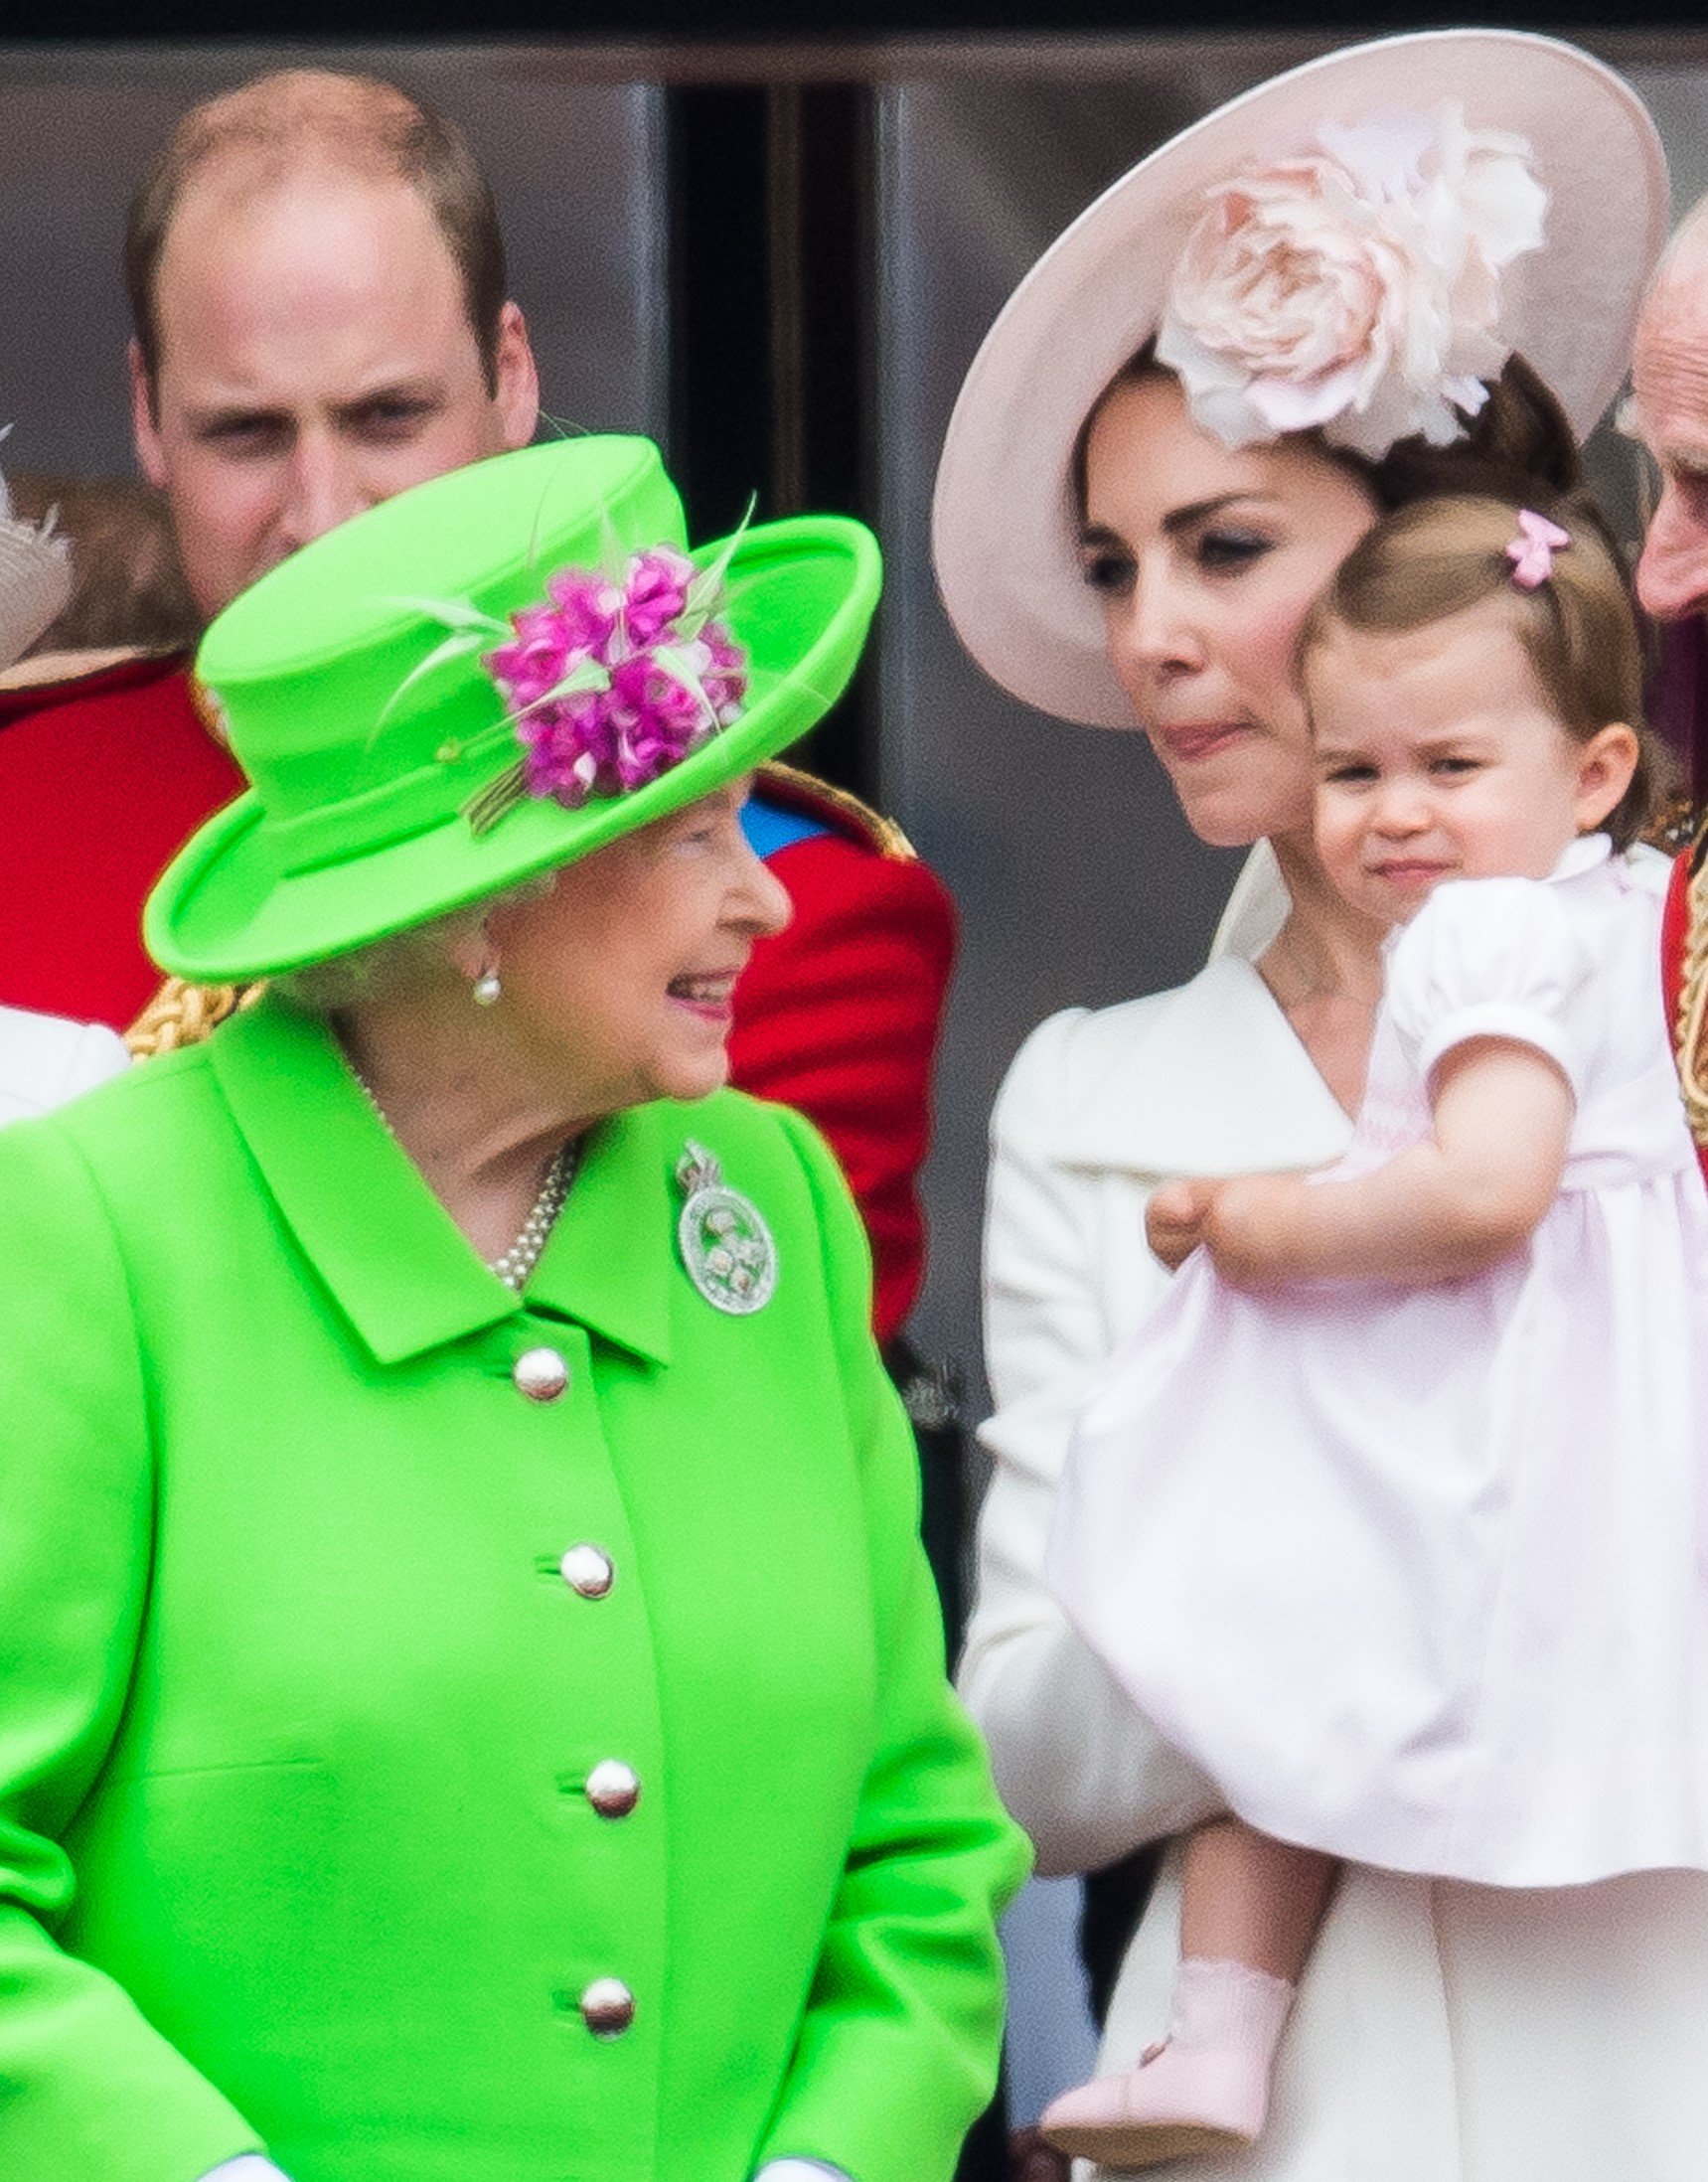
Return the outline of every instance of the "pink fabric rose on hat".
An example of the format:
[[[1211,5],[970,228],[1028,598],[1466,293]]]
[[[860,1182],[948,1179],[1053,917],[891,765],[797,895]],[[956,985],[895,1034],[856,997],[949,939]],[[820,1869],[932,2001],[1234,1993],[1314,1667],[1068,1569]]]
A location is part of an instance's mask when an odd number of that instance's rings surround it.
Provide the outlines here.
[[[1511,348],[1499,338],[1500,275],[1514,258],[1541,245],[1547,195],[1529,169],[1527,144],[1510,134],[1469,129],[1461,106],[1447,103],[1429,115],[1397,111],[1319,129],[1315,145],[1291,157],[1250,164],[1215,188],[1185,243],[1159,331],[1156,354],[1180,377],[1194,420],[1230,447],[1270,440],[1286,432],[1320,426],[1330,441],[1377,460],[1400,438],[1419,433],[1436,445],[1452,442],[1487,397],[1482,380],[1499,372]]]

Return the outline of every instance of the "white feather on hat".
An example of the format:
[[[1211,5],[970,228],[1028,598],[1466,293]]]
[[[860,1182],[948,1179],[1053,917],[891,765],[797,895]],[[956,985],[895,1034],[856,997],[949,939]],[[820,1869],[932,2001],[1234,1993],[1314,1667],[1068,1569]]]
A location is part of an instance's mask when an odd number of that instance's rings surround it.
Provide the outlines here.
[[[52,517],[40,525],[15,518],[4,477],[0,475],[0,673],[5,671],[24,655],[69,603],[73,581],[69,542],[53,534]],[[0,428],[0,440],[9,434],[10,425]]]

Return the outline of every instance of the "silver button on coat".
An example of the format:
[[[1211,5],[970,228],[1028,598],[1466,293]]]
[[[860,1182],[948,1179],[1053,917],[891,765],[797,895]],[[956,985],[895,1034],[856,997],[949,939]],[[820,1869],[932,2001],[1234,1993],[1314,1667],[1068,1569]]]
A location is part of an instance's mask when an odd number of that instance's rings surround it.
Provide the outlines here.
[[[628,1815],[635,1807],[640,1797],[640,1782],[633,1769],[621,1761],[607,1759],[595,1766],[587,1777],[586,1793],[593,1808],[601,1817],[616,1818]]]
[[[524,1351],[513,1367],[513,1382],[528,1400],[543,1403],[554,1401],[563,1394],[569,1383],[568,1364],[559,1352],[547,1346],[541,1346]]]
[[[585,1987],[580,1996],[579,2009],[587,2028],[599,2037],[615,2037],[628,2029],[633,2022],[635,2011],[634,1996],[622,1981],[613,1977],[603,1977],[594,1980]]]
[[[614,1580],[614,1566],[608,1556],[594,1544],[583,1542],[570,1547],[561,1557],[559,1567],[564,1582],[580,1596],[587,1599],[601,1599],[611,1590]]]

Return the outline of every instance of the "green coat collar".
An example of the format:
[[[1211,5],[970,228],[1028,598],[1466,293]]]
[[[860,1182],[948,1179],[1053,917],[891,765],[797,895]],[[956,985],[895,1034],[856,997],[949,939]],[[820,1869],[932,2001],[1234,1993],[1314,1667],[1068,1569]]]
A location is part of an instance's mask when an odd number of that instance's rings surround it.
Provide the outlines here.
[[[498,1325],[521,1312],[525,1303],[486,1269],[361,1092],[328,1025],[270,998],[228,1021],[211,1041],[208,1055],[227,1103],[284,1222],[375,1359],[388,1365]],[[590,1131],[567,1205],[527,1288],[526,1308],[577,1323],[651,1362],[669,1363],[676,1211],[671,1195],[668,1108],[648,1105],[610,1117]]]

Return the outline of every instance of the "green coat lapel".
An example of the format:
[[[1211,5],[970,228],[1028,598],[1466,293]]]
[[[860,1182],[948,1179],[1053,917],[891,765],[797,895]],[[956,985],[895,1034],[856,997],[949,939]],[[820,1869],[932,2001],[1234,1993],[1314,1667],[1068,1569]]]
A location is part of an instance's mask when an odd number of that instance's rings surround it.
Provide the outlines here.
[[[488,1271],[361,1092],[328,1025],[270,997],[225,1023],[210,1045],[210,1057],[225,1098],[279,1214],[352,1326],[379,1362],[392,1364],[500,1324],[526,1305]],[[527,1291],[526,1306],[581,1325],[655,1363],[669,1362],[673,1254],[659,1242],[670,1236],[676,1213],[670,1192],[671,1146],[663,1121],[674,1109],[647,1107],[610,1117],[590,1131],[570,1197]]]
[[[668,1124],[684,1110],[661,1104],[631,1109],[608,1118],[589,1132],[568,1200],[526,1293],[529,1308],[562,1317],[655,1363],[668,1364],[672,1356],[671,1292],[676,1280],[675,1228],[679,1209],[672,1195],[672,1171],[677,1146]]]

